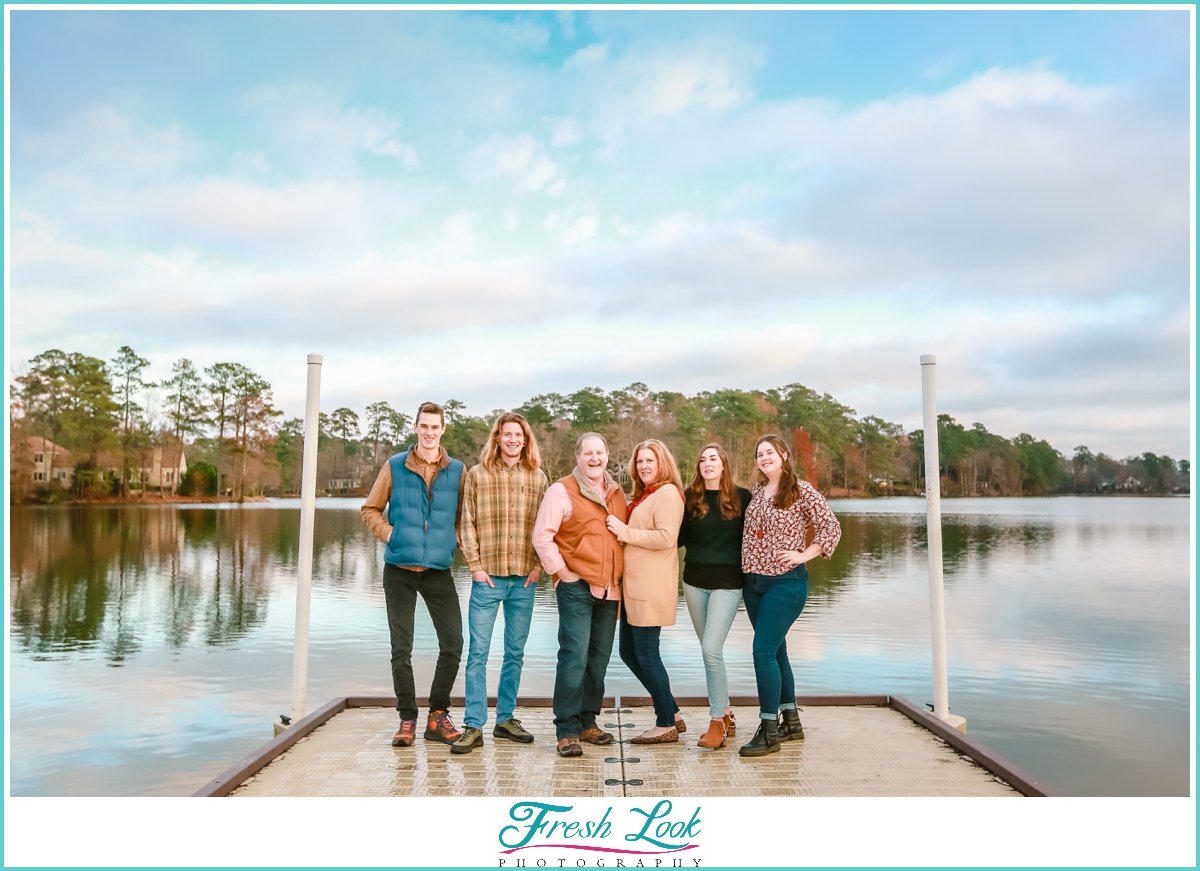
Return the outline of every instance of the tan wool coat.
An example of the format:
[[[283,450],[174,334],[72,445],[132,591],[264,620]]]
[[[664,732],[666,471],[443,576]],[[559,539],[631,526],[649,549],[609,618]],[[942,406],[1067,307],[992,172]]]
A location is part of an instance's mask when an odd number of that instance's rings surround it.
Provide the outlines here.
[[[636,626],[669,626],[675,623],[679,587],[679,568],[677,538],[684,511],[684,500],[678,488],[671,484],[663,484],[643,501],[629,517],[627,529],[618,534],[618,539],[625,544],[622,589],[623,604],[629,623]]]

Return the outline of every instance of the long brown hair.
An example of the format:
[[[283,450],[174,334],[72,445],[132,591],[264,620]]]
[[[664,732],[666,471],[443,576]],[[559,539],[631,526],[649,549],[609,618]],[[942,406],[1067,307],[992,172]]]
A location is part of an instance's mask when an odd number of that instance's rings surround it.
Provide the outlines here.
[[[783,468],[777,489],[774,498],[774,506],[782,511],[791,507],[800,497],[800,489],[797,477],[790,460],[790,456],[786,444],[780,436],[772,434],[767,434],[760,437],[755,444],[755,455],[759,446],[765,442],[771,444],[781,458]],[[757,482],[765,485],[770,480],[758,469],[757,474]]]
[[[719,505],[722,516],[728,520],[734,519],[742,514],[741,500],[729,469],[729,459],[723,448],[718,443],[710,443],[702,447],[698,455],[694,477],[685,494],[685,513],[688,518],[697,519],[705,517],[708,512],[708,505],[705,497],[706,483],[700,473],[700,462],[705,452],[711,449],[715,450],[722,465],[722,471],[719,483]]]
[[[528,421],[520,413],[508,412],[499,416],[493,424],[487,440],[481,452],[481,463],[490,472],[496,471],[502,461],[500,440],[503,426],[508,423],[519,423],[524,435],[525,442],[518,461],[520,466],[527,471],[536,471],[540,465],[540,451]]]
[[[647,439],[636,445],[631,454],[630,469],[634,483],[633,498],[639,499],[650,485],[656,486],[668,483],[673,484],[683,496],[683,488],[680,474],[674,459],[666,445],[658,439]],[[655,480],[648,485],[642,481],[636,470],[636,463],[639,452],[644,449],[651,451],[656,458],[658,469],[658,474]]]

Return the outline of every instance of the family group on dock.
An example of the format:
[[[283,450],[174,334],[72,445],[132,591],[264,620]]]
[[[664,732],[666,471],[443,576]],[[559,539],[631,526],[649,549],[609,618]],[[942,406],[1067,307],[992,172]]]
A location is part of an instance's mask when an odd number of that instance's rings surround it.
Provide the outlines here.
[[[781,741],[803,739],[785,635],[803,610],[808,590],[807,562],[819,555],[830,558],[841,536],[841,527],[823,497],[794,472],[784,440],[774,435],[760,436],[755,447],[758,481],[751,492],[734,484],[725,451],[715,443],[701,449],[692,483],[685,489],[671,451],[658,439],[643,440],[632,452],[633,499],[629,501],[608,470],[608,445],[604,436],[589,431],[577,439],[574,471],[551,485],[542,469],[535,437],[523,415],[507,412],[495,420],[478,464],[468,470],[439,444],[446,427],[443,409],[426,402],[417,410],[415,446],[389,458],[360,511],[371,531],[386,544],[383,584],[390,635],[392,675],[400,724],[391,744],[401,748],[414,744],[418,714],[411,660],[417,595],[423,597],[437,633],[439,651],[431,687],[424,739],[450,744],[450,753],[464,754],[481,745],[488,716],[486,669],[495,618],[503,604],[505,635],[493,736],[525,744],[535,740],[514,715],[537,581],[543,569],[553,577],[559,619],[557,668],[552,699],[558,756],[582,756],[582,742],[603,746],[615,740],[597,724],[615,633],[619,638],[619,656],[652,697],[657,724],[630,742],[636,744],[674,743],[685,730],[659,650],[661,627],[675,624],[679,572],[678,547],[685,547],[684,588],[686,603],[702,647],[711,720],[697,745],[716,750],[736,733],[722,650],[742,597],[753,629],[753,659],[760,709],[758,729],[740,755],[759,756],[779,751]],[[457,676],[463,646],[461,610],[449,566],[459,546],[473,577],[468,616],[470,643],[466,669],[465,729],[457,730],[449,715],[450,691]]]

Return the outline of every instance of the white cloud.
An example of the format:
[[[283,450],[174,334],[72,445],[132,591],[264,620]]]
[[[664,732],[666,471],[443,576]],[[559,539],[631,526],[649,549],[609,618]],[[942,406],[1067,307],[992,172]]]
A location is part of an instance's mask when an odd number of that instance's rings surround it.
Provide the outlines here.
[[[456,212],[443,222],[432,250],[441,257],[456,257],[472,254],[481,238],[476,228],[478,215],[471,209],[464,209]]]
[[[78,172],[91,176],[102,175],[113,180],[127,183],[152,182],[174,174],[205,154],[205,149],[197,138],[190,135],[178,124],[155,126],[143,123],[126,114],[108,106],[91,106],[52,125],[23,124],[11,134],[14,155],[47,166],[71,165]]]
[[[490,181],[503,177],[515,179],[525,191],[539,191],[557,177],[559,172],[557,164],[547,157],[541,144],[528,133],[508,138],[496,132],[485,142],[474,149],[468,167],[468,176],[478,181]]]
[[[274,168],[263,152],[256,151],[251,153],[244,153],[240,152],[233,154],[230,160],[230,175],[235,178],[260,177],[269,175]]]
[[[392,114],[375,107],[358,108],[345,106],[337,95],[321,89],[297,86],[289,88],[264,87],[253,90],[244,96],[243,105],[252,114],[260,131],[259,140],[271,143],[267,156],[275,163],[302,168],[309,176],[348,175],[355,171],[357,155],[361,152],[397,159],[405,169],[415,169],[421,164],[415,147],[400,137],[400,120]]]
[[[564,69],[568,69],[589,66],[606,60],[608,56],[609,43],[605,42],[592,44],[578,50],[564,62]]]
[[[509,46],[521,50],[528,50],[539,52],[545,49],[549,41],[550,31],[548,26],[528,19],[522,19],[500,25],[500,31],[504,40]]]
[[[574,13],[570,11],[565,10],[557,13],[557,19],[564,38],[569,39],[573,39],[575,35],[575,26]]]
[[[787,265],[799,288],[816,288],[824,292],[924,286],[925,290],[977,296],[1066,294],[1087,297],[1130,290],[1177,293],[1187,284],[1188,160],[1186,130],[1145,115],[1121,90],[1074,85],[1055,73],[1039,69],[985,72],[939,94],[906,96],[847,109],[823,100],[791,100],[750,105],[726,118],[693,116],[665,129],[630,135],[611,151],[608,161],[634,177],[656,178],[662,186],[744,168],[757,185],[725,199],[734,214],[753,215],[759,231],[790,251],[808,251],[806,262]],[[734,216],[702,233],[719,247],[740,245],[748,230]],[[679,263],[680,251],[671,251],[664,264]]]
[[[627,137],[635,139],[638,131],[692,112],[721,116],[753,99],[752,76],[762,64],[761,52],[736,45],[694,41],[673,45],[632,45],[616,57],[609,57],[608,42],[581,49],[562,68],[573,89],[578,91],[580,105],[590,107],[587,126],[607,140],[620,141]]]
[[[750,95],[733,70],[725,63],[717,59],[702,57],[691,57],[665,62],[649,71],[647,86],[643,96],[645,113],[651,117],[674,115],[694,106],[715,110],[727,109],[745,101]]]
[[[599,224],[598,218],[593,215],[577,215],[575,207],[569,207],[565,209],[551,211],[547,216],[543,225],[548,229],[557,232],[563,245],[568,247],[573,246],[591,239],[596,234]]]
[[[563,118],[551,119],[544,119],[551,127],[551,145],[556,148],[568,147],[581,141],[583,137],[583,129],[575,118],[568,116]]]
[[[1113,454],[1145,450],[1186,456],[1189,441],[1188,132],[1139,108],[1125,91],[1077,84],[1047,69],[991,70],[935,94],[902,96],[851,107],[813,99],[751,102],[754,56],[704,46],[603,58],[604,76],[572,66],[570,106],[533,114],[539,133],[495,134],[464,149],[465,176],[492,189],[438,181],[363,181],[356,162],[366,152],[416,169],[421,165],[394,112],[358,107],[311,90],[260,92],[254,105],[262,128],[237,155],[208,163],[233,167],[226,177],[200,175],[195,166],[214,149],[178,126],[151,127],[112,112],[91,110],[57,129],[79,130],[77,154],[59,142],[34,155],[39,133],[13,130],[15,153],[54,169],[24,176],[12,199],[13,352],[29,356],[56,345],[108,357],[120,343],[177,357],[181,324],[213,341],[188,352],[201,359],[261,357],[267,377],[290,377],[273,358],[319,346],[345,366],[358,366],[383,346],[389,373],[404,372],[435,395],[458,395],[480,409],[504,402],[489,365],[499,340],[536,342],[579,328],[574,312],[621,339],[612,349],[524,361],[505,387],[514,403],[545,390],[643,380],[658,390],[772,386],[799,380],[860,410],[919,426],[918,354],[939,354],[943,410],[1007,435],[1028,430],[1065,450],[1081,442]],[[400,308],[416,322],[438,324],[427,338],[393,349],[394,322],[378,314]],[[570,183],[549,150],[593,141],[612,133],[600,155],[580,146],[568,157],[600,166],[591,178],[572,165]],[[530,191],[560,197],[541,224],[519,200]],[[636,354],[648,323],[661,339],[650,358]],[[452,346],[455,358],[431,373],[427,355]]]

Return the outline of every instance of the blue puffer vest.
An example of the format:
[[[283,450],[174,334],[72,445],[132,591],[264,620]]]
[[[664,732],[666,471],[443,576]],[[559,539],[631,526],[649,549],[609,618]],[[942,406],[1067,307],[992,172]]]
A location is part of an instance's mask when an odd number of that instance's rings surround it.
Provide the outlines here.
[[[392,486],[388,508],[388,517],[393,529],[385,550],[385,562],[398,566],[418,566],[435,569],[450,568],[457,545],[455,524],[460,483],[464,470],[463,462],[451,458],[448,466],[438,472],[434,479],[431,497],[422,477],[405,466],[407,451],[390,458]]]

